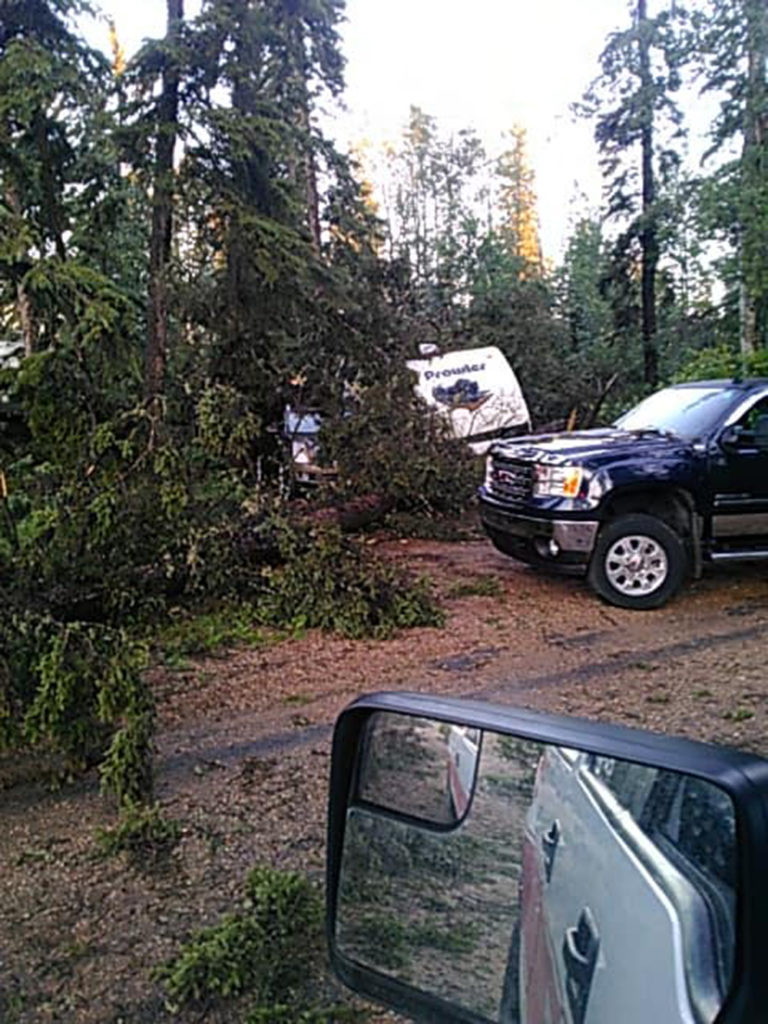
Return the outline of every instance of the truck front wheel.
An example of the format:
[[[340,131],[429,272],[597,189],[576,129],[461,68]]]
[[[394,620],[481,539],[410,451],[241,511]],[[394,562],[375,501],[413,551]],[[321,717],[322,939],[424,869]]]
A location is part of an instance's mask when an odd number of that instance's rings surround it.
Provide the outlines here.
[[[608,602],[623,608],[646,610],[661,607],[680,589],[685,578],[688,560],[683,540],[669,525],[654,516],[638,513],[621,516],[607,523],[599,533],[588,571],[588,580],[593,589]]]

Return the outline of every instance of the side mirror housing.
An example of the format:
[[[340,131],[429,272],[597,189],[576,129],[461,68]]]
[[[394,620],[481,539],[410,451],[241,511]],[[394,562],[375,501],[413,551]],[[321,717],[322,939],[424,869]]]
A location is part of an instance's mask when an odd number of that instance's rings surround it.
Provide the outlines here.
[[[768,414],[761,414],[749,428],[736,424],[726,428],[719,439],[723,447],[730,449],[752,448],[764,452],[768,451]]]
[[[550,1019],[606,1024],[682,1020],[705,1024],[745,1024],[760,1019],[768,1002],[768,979],[761,963],[768,935],[768,880],[763,869],[768,845],[768,762],[748,754],[619,727],[462,700],[406,694],[383,694],[356,700],[338,719],[334,735],[328,835],[327,927],[332,966],[352,989],[420,1021],[474,1024],[541,1024]]]
[[[728,448],[738,448],[743,429],[740,425],[733,425],[725,428],[720,437],[720,442],[723,447]]]

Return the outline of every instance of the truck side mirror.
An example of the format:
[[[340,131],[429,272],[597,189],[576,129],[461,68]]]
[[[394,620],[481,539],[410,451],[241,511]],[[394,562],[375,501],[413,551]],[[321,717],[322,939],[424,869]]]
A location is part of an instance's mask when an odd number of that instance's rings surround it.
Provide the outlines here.
[[[768,762],[750,755],[623,728],[468,701],[403,694],[384,694],[360,699],[342,713],[335,728],[329,813],[327,927],[332,964],[340,978],[353,989],[419,1021],[482,1024],[538,1024],[551,1019],[607,1024],[687,1020],[710,1024],[746,1024],[760,1018],[768,999],[768,982],[760,954],[768,940],[768,881],[763,870],[768,833]]]
[[[720,443],[725,449],[738,448],[743,434],[743,428],[739,425],[732,425],[725,428],[720,437]]]

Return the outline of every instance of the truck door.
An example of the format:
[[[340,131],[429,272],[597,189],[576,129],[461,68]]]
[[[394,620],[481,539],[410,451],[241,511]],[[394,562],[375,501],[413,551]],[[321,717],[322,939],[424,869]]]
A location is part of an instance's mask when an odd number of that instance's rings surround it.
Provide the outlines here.
[[[758,445],[759,433],[765,430],[768,414],[768,394],[756,398],[754,403],[740,413],[737,420],[727,426],[720,436],[710,464],[713,507],[712,536],[718,548],[743,549],[768,545],[768,449]]]
[[[682,897],[695,925],[705,928],[706,909],[692,886],[668,862],[637,822],[658,778],[656,769],[550,748],[539,776],[527,826],[526,840],[539,863],[536,871],[526,864],[528,878],[524,880],[524,902],[535,892],[539,908],[522,907],[523,1024],[617,1024],[645,1024],[649,1021],[709,1024],[707,1003],[702,1011],[691,999],[680,907]],[[545,1006],[535,988],[550,974],[557,978],[557,1002],[548,995]],[[671,899],[664,880],[675,882],[677,903]]]

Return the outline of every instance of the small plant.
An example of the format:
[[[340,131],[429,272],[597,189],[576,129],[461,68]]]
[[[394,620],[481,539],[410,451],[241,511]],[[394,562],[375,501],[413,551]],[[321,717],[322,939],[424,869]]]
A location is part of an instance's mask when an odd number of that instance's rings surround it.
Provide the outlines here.
[[[754,718],[754,712],[749,709],[741,707],[734,710],[725,712],[723,716],[724,719],[736,722],[740,722],[747,721]]]
[[[172,1009],[191,1004],[203,1005],[230,997],[251,996],[253,1003],[246,1018],[246,1024],[357,1024],[368,1019],[369,1013],[327,999],[328,984],[322,973],[323,954],[322,903],[320,895],[302,874],[260,866],[248,874],[241,909],[222,918],[221,922],[194,935],[172,962],[159,968],[155,973],[164,986]]]
[[[98,846],[105,855],[110,856],[125,852],[131,859],[141,863],[155,862],[168,855],[178,842],[181,835],[181,827],[178,821],[165,818],[158,803],[147,805],[130,803],[123,808],[119,822],[114,828],[98,830],[96,838]]]
[[[322,947],[322,902],[317,892],[303,875],[260,866],[249,874],[241,910],[226,916],[219,924],[198,932],[184,947],[174,961],[160,968],[156,972],[173,1004],[204,1003],[216,997],[229,997],[249,993],[255,997],[256,1007],[297,1006],[308,980],[316,971]]]

